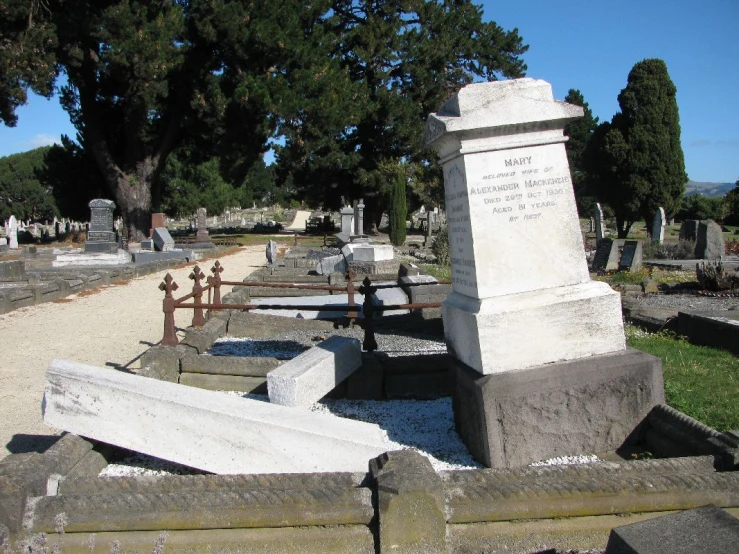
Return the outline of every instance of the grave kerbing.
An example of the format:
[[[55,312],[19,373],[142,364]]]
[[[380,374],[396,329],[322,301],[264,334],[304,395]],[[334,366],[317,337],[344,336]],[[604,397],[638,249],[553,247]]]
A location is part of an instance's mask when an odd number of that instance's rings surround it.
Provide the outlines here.
[[[497,392],[494,378],[501,374],[514,397],[537,381],[545,363],[547,379],[552,380],[552,365],[594,357],[593,363],[562,369],[578,378],[561,383],[562,391],[549,381],[550,394],[568,400],[564,410],[589,412],[608,399],[597,397],[597,386],[576,389],[591,372],[595,383],[607,378],[605,366],[614,366],[612,355],[626,354],[619,295],[606,284],[590,281],[565,148],[564,124],[583,114],[582,108],[554,100],[549,83],[529,79],[467,85],[426,121],[425,142],[437,151],[443,164],[452,264],[453,290],[442,307],[447,348],[457,364],[458,391],[467,397],[455,397],[456,425],[465,442],[484,445],[473,454],[486,464],[511,465],[533,462],[526,455],[548,457],[565,454],[555,440],[542,450],[515,453],[505,437],[525,433],[535,442],[541,433],[576,433],[572,428],[537,430],[535,419],[499,421],[489,412]],[[632,428],[663,395],[658,361],[629,357],[623,378],[647,392],[619,402],[629,405],[627,418]],[[591,433],[578,429],[588,453],[617,447],[616,438],[590,428]],[[559,442],[570,450],[579,448],[569,437]],[[523,378],[511,381],[504,376],[518,371]],[[489,450],[501,446],[512,449],[502,453]],[[574,411],[561,421],[577,421]],[[597,362],[597,357],[610,356],[607,364]],[[593,421],[607,427],[612,421]],[[610,394],[618,387],[606,387]]]

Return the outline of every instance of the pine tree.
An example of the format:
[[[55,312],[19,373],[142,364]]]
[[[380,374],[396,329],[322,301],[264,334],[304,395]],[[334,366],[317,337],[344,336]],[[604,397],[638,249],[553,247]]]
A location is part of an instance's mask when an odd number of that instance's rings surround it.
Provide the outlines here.
[[[586,147],[598,124],[598,118],[593,116],[592,112],[580,91],[575,89],[570,89],[564,101],[584,108],[584,116],[573,120],[565,126],[564,132],[568,139],[565,145],[570,169],[572,176],[575,195],[579,213],[589,218],[594,201],[592,197],[592,191],[588,190],[588,183],[584,160]]]
[[[395,246],[400,246],[404,244],[407,232],[406,227],[407,212],[406,195],[406,181],[403,173],[398,173],[393,185],[392,195],[390,204],[389,219],[390,228],[389,233],[390,242]]]

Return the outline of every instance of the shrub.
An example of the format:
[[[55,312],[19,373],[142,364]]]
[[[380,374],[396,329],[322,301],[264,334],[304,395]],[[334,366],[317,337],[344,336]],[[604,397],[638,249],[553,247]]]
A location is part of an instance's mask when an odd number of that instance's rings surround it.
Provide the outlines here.
[[[691,259],[695,258],[695,241],[681,240],[677,244],[659,243],[644,244],[643,256],[647,259]]]
[[[739,272],[733,272],[725,271],[721,261],[714,263],[702,263],[696,265],[696,273],[697,279],[703,289],[710,291],[719,291],[739,288]]]
[[[451,260],[449,245],[449,240],[448,229],[446,226],[442,226],[438,232],[431,248],[432,252],[436,258],[438,264],[444,266],[450,266]]]

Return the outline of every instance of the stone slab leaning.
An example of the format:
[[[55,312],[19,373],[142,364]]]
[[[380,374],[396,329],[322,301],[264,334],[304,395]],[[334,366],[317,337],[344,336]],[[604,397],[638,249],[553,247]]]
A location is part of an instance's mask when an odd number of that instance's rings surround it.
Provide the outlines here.
[[[385,451],[380,429],[375,425],[294,410],[290,408],[127,374],[112,370],[55,359],[47,370],[43,409],[44,421],[51,426],[182,464],[215,473],[346,471],[360,471],[366,468],[367,460]]]

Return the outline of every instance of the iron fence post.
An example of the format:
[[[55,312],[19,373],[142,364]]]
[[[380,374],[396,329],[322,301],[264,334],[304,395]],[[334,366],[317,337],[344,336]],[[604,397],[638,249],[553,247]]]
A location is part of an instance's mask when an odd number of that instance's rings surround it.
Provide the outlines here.
[[[363,309],[364,315],[364,327],[365,335],[363,345],[363,349],[368,352],[377,350],[378,346],[375,337],[373,323],[374,311],[374,306],[371,297],[377,290],[377,287],[373,286],[368,276],[366,276],[362,284],[357,290],[364,295]]]
[[[347,283],[346,288],[348,296],[348,304],[349,308],[347,312],[347,316],[349,320],[349,325],[353,326],[358,316],[357,310],[353,309],[356,305],[355,300],[355,286],[353,280],[356,276],[356,273],[351,268],[347,270],[346,275]]]
[[[204,326],[206,322],[203,311],[202,304],[202,296],[203,288],[200,282],[205,276],[197,265],[193,268],[193,272],[190,274],[189,278],[194,281],[193,290],[193,302],[195,306],[192,322],[192,327],[200,327]]]
[[[177,290],[178,286],[169,273],[167,273],[163,282],[159,285],[159,289],[165,292],[165,297],[163,300],[163,311],[165,315],[164,320],[164,332],[161,344],[167,346],[177,346],[178,340],[176,334],[174,314],[175,310],[175,300],[172,295],[172,292]]]

